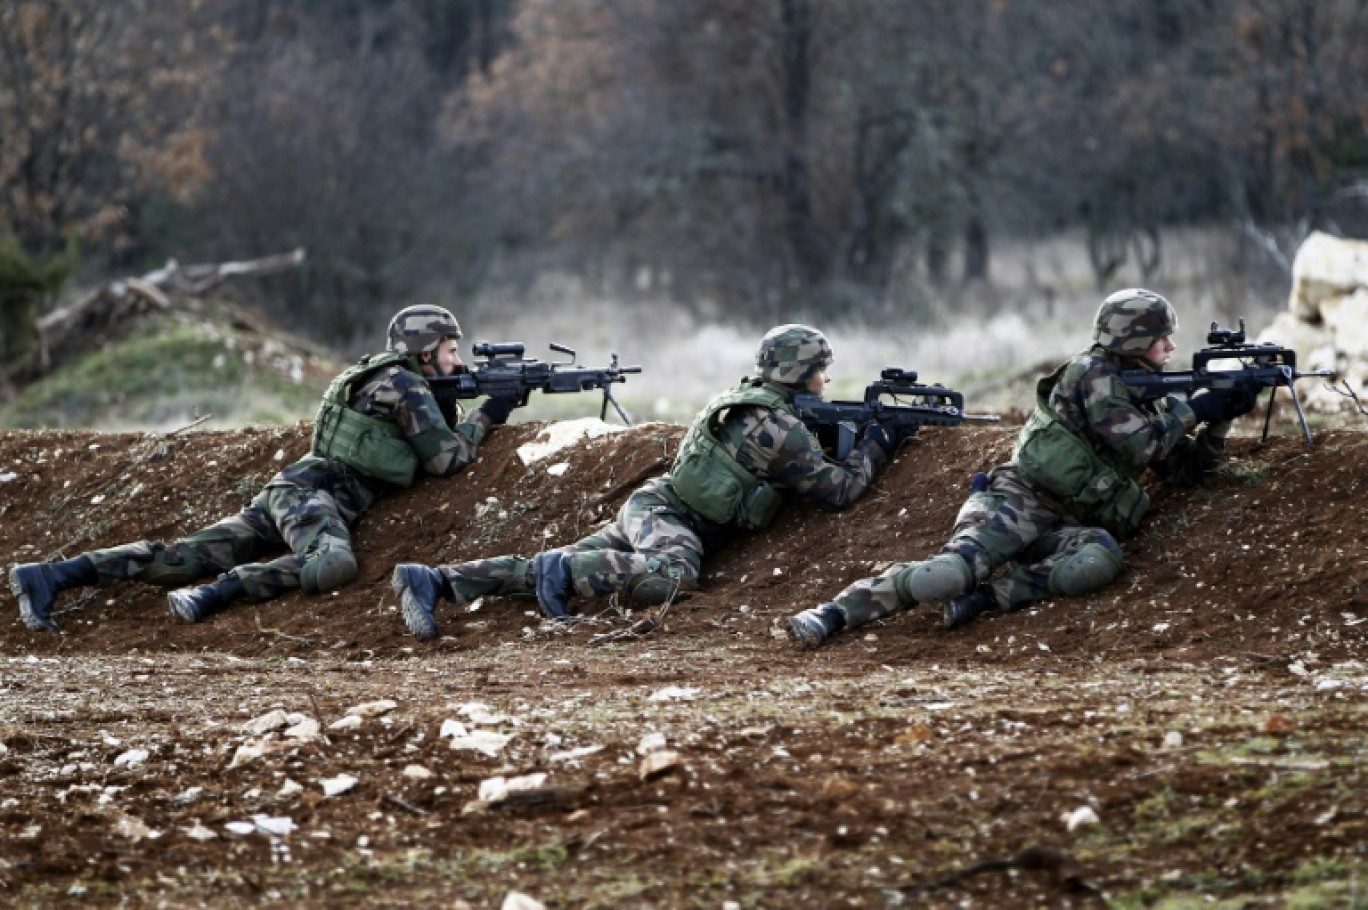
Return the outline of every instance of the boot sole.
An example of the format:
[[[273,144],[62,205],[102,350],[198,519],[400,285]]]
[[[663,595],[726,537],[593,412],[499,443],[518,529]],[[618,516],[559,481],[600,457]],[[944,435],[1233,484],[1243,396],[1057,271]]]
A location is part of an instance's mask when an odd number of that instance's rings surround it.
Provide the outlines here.
[[[168,611],[175,617],[187,623],[198,623],[202,617],[198,611],[194,609],[193,605],[185,605],[184,598],[178,597],[179,591],[174,591],[167,594]]]
[[[40,616],[33,608],[30,596],[24,589],[19,577],[19,567],[16,566],[9,571],[10,590],[18,602],[21,620],[26,627],[32,630],[44,630],[54,632],[60,632],[59,627],[50,617],[46,619]]]
[[[788,637],[799,644],[806,650],[815,650],[825,643],[828,638],[824,635],[818,636],[805,625],[801,625],[794,619],[790,619],[787,625]]]
[[[412,593],[409,587],[404,581],[397,569],[391,579],[392,588],[401,600],[401,612],[405,625],[412,634],[421,640],[431,640],[437,638],[440,633],[439,627],[431,613],[423,607]]]

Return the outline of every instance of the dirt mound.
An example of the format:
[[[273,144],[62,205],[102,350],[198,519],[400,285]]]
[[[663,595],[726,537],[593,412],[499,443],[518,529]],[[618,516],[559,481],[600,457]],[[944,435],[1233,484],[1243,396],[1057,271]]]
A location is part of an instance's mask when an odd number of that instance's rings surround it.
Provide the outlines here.
[[[1152,656],[1198,661],[1217,653],[1315,651],[1326,657],[1358,655],[1364,638],[1357,620],[1368,617],[1368,570],[1362,561],[1368,530],[1361,518],[1368,467],[1368,435],[1331,430],[1309,448],[1296,436],[1233,439],[1230,463],[1213,481],[1193,492],[1154,488],[1155,510],[1144,532],[1127,546],[1128,568],[1120,581],[1095,597],[1068,599],[945,634],[927,610],[893,618],[875,628],[885,651],[898,658],[998,663],[1028,662],[1041,647],[1082,658]],[[362,571],[357,583],[331,596],[292,595],[266,604],[241,606],[196,627],[174,622],[160,590],[132,583],[66,597],[59,604],[62,637],[28,632],[16,621],[0,623],[0,648],[7,652],[124,653],[135,650],[226,651],[243,657],[324,649],[371,657],[406,651],[417,644],[403,629],[388,579],[396,561],[443,562],[538,549],[573,541],[606,520],[640,481],[664,470],[682,432],[676,425],[650,424],[584,442],[543,461],[524,465],[515,452],[543,427],[526,423],[495,432],[470,470],[449,480],[428,480],[383,500],[364,519],[355,535]],[[279,467],[307,450],[308,425],[165,435],[17,432],[0,435],[0,494],[0,558],[6,565],[140,539],[171,539],[239,509]],[[666,635],[773,635],[773,623],[894,562],[929,555],[944,541],[971,474],[1006,459],[1014,429],[926,430],[895,462],[863,502],[838,515],[800,505],[787,510],[769,534],[740,536],[706,565],[702,592],[670,610]],[[490,597],[477,616],[442,615],[447,638],[428,648],[491,648],[537,622],[528,603]],[[591,625],[571,635],[587,639],[604,631]],[[15,618],[14,600],[0,601]]]

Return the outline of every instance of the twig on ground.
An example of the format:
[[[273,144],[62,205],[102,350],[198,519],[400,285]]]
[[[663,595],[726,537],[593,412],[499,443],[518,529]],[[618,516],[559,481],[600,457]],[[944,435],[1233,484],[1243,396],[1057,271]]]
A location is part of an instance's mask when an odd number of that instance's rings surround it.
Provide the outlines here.
[[[416,816],[424,816],[428,814],[428,811],[414,805],[396,796],[387,793],[382,796],[384,802],[397,807]]]
[[[259,614],[254,617],[257,631],[266,634],[271,634],[281,638],[301,644],[312,645],[317,643],[317,637],[310,636],[306,637],[296,636],[285,633],[278,629],[262,627]]]

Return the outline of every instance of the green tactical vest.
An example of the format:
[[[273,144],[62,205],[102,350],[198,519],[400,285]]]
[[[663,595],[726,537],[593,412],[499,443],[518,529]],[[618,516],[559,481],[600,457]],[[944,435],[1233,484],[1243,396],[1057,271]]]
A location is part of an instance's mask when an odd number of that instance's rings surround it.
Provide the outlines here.
[[[391,365],[408,363],[410,355],[388,352],[366,357],[336,377],[326,391],[316,417],[311,449],[313,455],[338,460],[364,475],[402,487],[410,486],[419,468],[419,457],[395,423],[360,413],[348,406],[353,389],[372,373]]]
[[[762,530],[773,521],[783,502],[782,494],[769,483],[757,477],[738,462],[716,438],[721,416],[728,409],[741,405],[755,405],[794,414],[790,397],[772,387],[752,385],[744,381],[740,386],[713,399],[695,419],[685,436],[670,473],[675,492],[686,505],[709,521],[719,524],[734,524],[745,530]]]
[[[1067,362],[1051,375],[1039,380],[1036,391],[1036,408],[1018,438],[1013,459],[1024,479],[1059,498],[1079,517],[1098,524],[1119,537],[1128,536],[1135,531],[1149,506],[1150,499],[1135,478],[1119,463],[1109,458],[1067,427],[1049,405],[1050,393],[1063,374]]]

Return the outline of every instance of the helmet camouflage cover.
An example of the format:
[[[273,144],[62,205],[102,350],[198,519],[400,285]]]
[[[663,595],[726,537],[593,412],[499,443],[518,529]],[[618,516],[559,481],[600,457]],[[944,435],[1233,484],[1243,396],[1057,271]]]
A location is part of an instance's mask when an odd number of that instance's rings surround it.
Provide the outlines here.
[[[761,379],[782,384],[802,384],[831,363],[833,358],[831,347],[823,334],[815,329],[802,324],[785,324],[773,328],[762,338],[756,353],[756,365]]]
[[[1146,289],[1132,288],[1114,292],[1102,302],[1096,315],[1094,338],[1096,342],[1110,352],[1124,356],[1135,357],[1144,355],[1153,343],[1162,337],[1173,334],[1179,328],[1176,315],[1171,305],[1164,297]]]
[[[388,326],[388,350],[401,353],[414,354],[432,352],[444,337],[462,338],[462,332],[456,318],[446,309],[438,306],[421,304],[407,307],[395,314]]]

